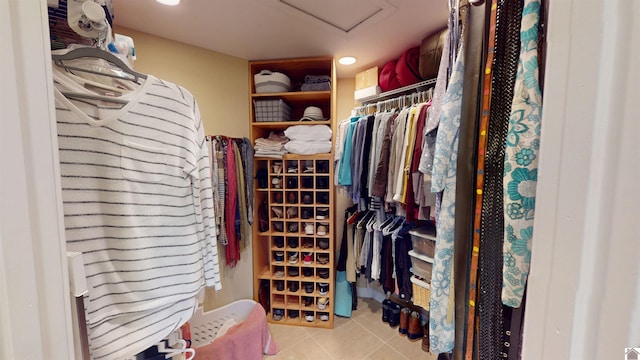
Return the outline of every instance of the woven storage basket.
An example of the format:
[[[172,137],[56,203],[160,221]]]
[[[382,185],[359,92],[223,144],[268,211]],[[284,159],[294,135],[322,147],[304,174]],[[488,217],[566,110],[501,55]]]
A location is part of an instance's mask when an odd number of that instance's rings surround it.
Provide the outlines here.
[[[427,282],[421,280],[415,276],[411,276],[410,281],[412,282],[413,298],[413,303],[423,308],[428,311],[430,302],[430,284],[426,283]]]
[[[275,122],[286,121],[291,120],[292,114],[291,107],[281,99],[271,99],[267,100],[254,100],[255,118],[256,122]]]

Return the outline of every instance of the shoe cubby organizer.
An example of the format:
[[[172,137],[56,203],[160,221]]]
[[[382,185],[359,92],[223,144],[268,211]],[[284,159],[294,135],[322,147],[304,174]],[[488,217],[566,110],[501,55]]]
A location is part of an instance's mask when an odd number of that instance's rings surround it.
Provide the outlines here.
[[[334,320],[333,312],[335,255],[334,185],[333,152],[309,155],[285,154],[280,158],[255,156],[253,166],[256,176],[255,187],[254,224],[252,233],[254,281],[254,299],[258,301],[259,286],[263,281],[269,283],[269,305],[267,311],[268,321],[273,323],[332,328]],[[249,61],[251,139],[268,138],[272,132],[279,133],[294,125],[325,125],[331,127],[336,117],[336,71],[333,58],[329,57],[302,58]],[[278,90],[283,92],[256,91],[254,75],[264,70],[285,74],[295,86]],[[303,91],[300,86],[308,75],[330,75],[330,86],[314,91]],[[266,120],[261,118],[263,110],[258,104],[272,103],[285,104],[283,116]],[[310,121],[300,121],[306,108],[311,106],[322,109],[323,118]],[[266,229],[265,221],[260,227],[259,214],[267,207]]]
[[[333,213],[330,192],[333,174],[329,156],[317,157],[286,155],[283,159],[257,160],[258,169],[266,169],[271,179],[282,179],[269,182],[266,188],[258,189],[259,195],[268,201],[269,213],[269,230],[256,234],[262,246],[266,246],[266,263],[259,275],[261,279],[270,279],[270,307],[268,315],[269,322],[322,327],[333,327],[334,265]]]

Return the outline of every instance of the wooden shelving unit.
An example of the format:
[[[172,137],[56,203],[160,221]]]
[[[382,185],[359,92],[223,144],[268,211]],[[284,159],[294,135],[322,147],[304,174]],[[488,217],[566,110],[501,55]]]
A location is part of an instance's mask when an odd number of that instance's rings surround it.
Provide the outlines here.
[[[334,216],[333,153],[312,155],[285,154],[282,159],[254,157],[254,171],[267,170],[268,186],[263,188],[255,181],[255,220],[253,232],[254,297],[258,302],[258,292],[261,282],[268,281],[270,286],[270,307],[267,318],[269,322],[293,325],[332,328],[334,323],[335,265],[335,226]],[[293,125],[312,125],[323,124],[331,126],[335,117],[336,79],[334,62],[331,57],[258,61],[249,61],[251,125],[252,142],[261,137],[267,137],[271,131],[282,131]],[[270,70],[286,74],[294,85],[302,83],[306,75],[331,75],[331,91],[299,91],[255,94],[253,76],[262,70]],[[257,122],[255,118],[254,100],[282,99],[292,108],[292,121],[266,122]],[[308,122],[298,122],[307,106],[318,106],[329,120]],[[263,201],[267,202],[269,210],[269,230],[260,232],[257,221],[259,206]],[[318,304],[328,299],[328,304],[322,310]],[[274,314],[283,311],[282,319],[274,319]],[[308,321],[305,315],[313,315],[313,320]]]

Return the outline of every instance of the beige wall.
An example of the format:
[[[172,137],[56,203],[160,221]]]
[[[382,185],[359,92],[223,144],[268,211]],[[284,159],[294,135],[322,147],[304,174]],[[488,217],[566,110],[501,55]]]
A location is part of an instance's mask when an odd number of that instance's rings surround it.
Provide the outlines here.
[[[225,135],[235,137],[249,137],[249,106],[248,61],[240,58],[230,56],[129,29],[119,27],[115,32],[133,37],[135,44],[137,59],[134,64],[135,69],[181,85],[193,93],[198,102],[207,135]]]
[[[354,97],[355,85],[355,78],[344,78],[337,81],[337,119],[334,120],[333,129],[337,132],[337,124],[341,121],[350,117],[351,115],[351,111],[355,105]],[[342,225],[344,221],[344,210],[353,204],[349,197],[340,192],[337,192],[336,197],[336,207],[334,211],[335,217],[334,230],[335,228],[336,249],[340,248],[340,244],[342,235]],[[336,256],[339,253],[336,251]]]
[[[132,37],[135,43],[137,59],[134,66],[137,71],[154,75],[160,78],[180,85],[192,92],[198,102],[207,135],[225,135],[235,137],[249,137],[248,76],[248,62],[245,60],[151,35],[124,28],[117,28],[116,32]],[[241,259],[237,266],[232,269],[225,266],[224,255],[224,247],[218,246],[223,288],[219,293],[207,288],[204,311],[222,306],[238,299],[253,297],[252,280],[253,276],[251,247],[241,252]],[[250,247],[251,241],[248,238],[247,243]]]

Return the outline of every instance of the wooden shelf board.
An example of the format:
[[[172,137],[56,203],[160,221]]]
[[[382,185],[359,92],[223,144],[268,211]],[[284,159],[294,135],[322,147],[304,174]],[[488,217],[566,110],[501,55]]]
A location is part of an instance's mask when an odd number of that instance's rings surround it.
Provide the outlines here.
[[[331,125],[331,120],[313,121],[308,121],[288,120],[290,121],[268,122],[269,121],[261,122],[253,122],[251,125],[258,128],[277,129],[279,130],[283,128],[295,125]],[[269,174],[272,175],[282,175],[282,173],[278,174]],[[294,174],[293,172],[288,174]]]

